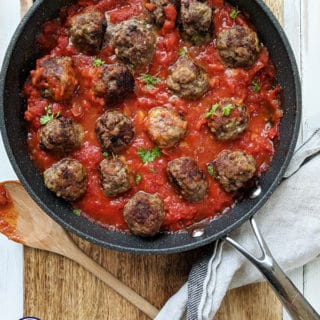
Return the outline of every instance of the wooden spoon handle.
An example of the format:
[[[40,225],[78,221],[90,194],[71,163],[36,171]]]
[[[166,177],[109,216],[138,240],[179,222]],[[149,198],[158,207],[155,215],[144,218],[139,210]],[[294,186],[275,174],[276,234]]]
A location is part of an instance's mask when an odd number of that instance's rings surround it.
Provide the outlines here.
[[[75,248],[66,256],[76,262],[82,266],[89,271],[115,291],[130,302],[144,313],[152,319],[154,319],[159,312],[160,311],[133,290],[123,283],[93,260],[84,253],[83,253],[78,247],[76,251]]]
[[[92,273],[115,291],[134,305],[151,318],[154,319],[159,311],[146,300],[107,271],[84,253],[80,249],[62,227],[57,224],[36,205],[23,188],[19,182],[12,181],[2,183],[12,198],[17,217],[17,224],[15,227],[19,239],[26,245],[30,247],[53,252],[64,256],[76,262]]]

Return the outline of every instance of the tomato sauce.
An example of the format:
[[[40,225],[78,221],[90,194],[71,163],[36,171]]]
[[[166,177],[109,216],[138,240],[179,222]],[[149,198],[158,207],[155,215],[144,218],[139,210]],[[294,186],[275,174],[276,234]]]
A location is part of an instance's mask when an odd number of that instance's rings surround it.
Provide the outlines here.
[[[174,7],[168,6],[166,12],[166,21],[162,29],[157,32],[157,47],[152,63],[134,74],[136,81],[135,92],[116,108],[132,119],[135,127],[135,138],[128,149],[123,152],[132,171],[143,178],[128,192],[116,198],[107,198],[101,189],[97,167],[103,156],[94,131],[95,121],[108,107],[104,105],[104,100],[95,96],[92,87],[99,75],[100,69],[92,65],[93,59],[98,58],[109,64],[116,61],[113,47],[106,46],[97,57],[89,57],[77,52],[70,42],[68,36],[68,29],[70,18],[85,7],[92,7],[108,14],[112,23],[118,23],[133,16],[143,17],[146,13],[143,1],[139,0],[79,0],[78,3],[62,10],[63,19],[46,22],[38,41],[47,55],[39,60],[38,63],[48,55],[53,56],[63,55],[72,57],[77,71],[79,88],[70,100],[59,103],[53,103],[41,97],[36,89],[27,81],[25,88],[28,104],[25,119],[30,123],[28,142],[30,155],[36,166],[43,171],[62,157],[44,151],[39,148],[39,138],[40,118],[45,112],[45,107],[50,104],[53,112],[72,118],[84,127],[85,135],[82,147],[69,155],[85,164],[88,175],[88,186],[86,194],[73,205],[80,209],[85,217],[106,227],[112,227],[118,230],[127,230],[122,213],[124,205],[137,191],[142,190],[149,193],[157,193],[164,202],[166,216],[162,229],[166,231],[178,231],[204,219],[215,217],[235,202],[235,195],[224,191],[207,171],[207,163],[211,162],[224,149],[241,149],[254,157],[257,164],[257,177],[267,170],[275,151],[274,142],[278,135],[278,128],[282,114],[280,99],[281,89],[277,83],[275,70],[266,48],[262,46],[261,52],[255,64],[250,69],[229,69],[222,64],[215,46],[215,40],[208,44],[195,47],[182,40],[175,25],[176,15]],[[147,136],[144,119],[150,109],[158,106],[170,107],[183,112],[188,123],[188,130],[185,139],[176,147],[162,151],[162,157],[144,165],[136,152],[141,147],[149,149],[155,146]],[[205,69],[210,79],[210,90],[198,101],[187,101],[172,95],[166,85],[168,69],[179,58],[179,49],[183,49]],[[235,102],[246,104],[251,118],[249,128],[239,139],[229,142],[218,142],[211,134],[206,124],[205,113],[222,98],[232,98]],[[201,203],[191,204],[184,201],[177,195],[167,180],[165,173],[167,163],[181,156],[190,156],[206,174],[209,186],[207,196]],[[214,18],[215,32],[234,24],[251,26],[246,16],[240,13],[235,20],[229,16],[233,8],[222,0],[210,0],[209,2],[215,9]],[[145,73],[159,77],[162,81],[153,88],[147,88],[140,74]],[[254,90],[253,80],[261,84],[260,91]]]
[[[17,223],[18,215],[14,207],[14,204],[8,191],[7,191],[4,182],[0,186],[0,232],[6,236],[11,240],[22,243],[22,239],[18,234],[16,228]]]

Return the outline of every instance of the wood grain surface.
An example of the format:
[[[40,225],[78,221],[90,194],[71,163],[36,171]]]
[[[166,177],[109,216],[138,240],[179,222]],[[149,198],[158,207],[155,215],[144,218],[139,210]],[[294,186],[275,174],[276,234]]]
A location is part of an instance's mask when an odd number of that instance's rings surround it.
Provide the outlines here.
[[[24,282],[25,287],[24,298],[24,315],[35,316],[45,320],[147,320],[147,317],[81,267],[65,258],[47,252],[26,248],[25,253]],[[74,240],[87,254],[117,277],[160,309],[170,296],[175,293],[186,280],[192,264],[201,253],[201,249],[185,253],[165,256],[142,256],[116,252],[98,247],[73,236]],[[230,291],[224,300],[215,320],[282,320],[282,308],[272,291],[266,284],[257,284]],[[281,22],[283,17],[283,0],[265,0]],[[22,0],[24,11],[27,7],[30,0]]]

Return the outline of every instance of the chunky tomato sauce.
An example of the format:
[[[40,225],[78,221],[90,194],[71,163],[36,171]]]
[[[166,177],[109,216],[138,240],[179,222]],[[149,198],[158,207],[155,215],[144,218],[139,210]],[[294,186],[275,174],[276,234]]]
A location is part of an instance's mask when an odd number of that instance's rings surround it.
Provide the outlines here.
[[[50,104],[53,112],[69,117],[81,124],[85,131],[85,135],[82,147],[68,155],[80,161],[85,165],[88,175],[88,186],[86,194],[73,205],[80,209],[85,217],[107,227],[114,227],[119,230],[127,230],[122,213],[124,205],[137,191],[142,190],[149,193],[157,193],[164,202],[166,216],[162,229],[168,231],[184,229],[198,221],[216,216],[234,203],[235,195],[224,191],[207,171],[207,163],[211,162],[224,149],[241,149],[254,157],[257,164],[257,177],[267,170],[275,151],[273,141],[278,137],[278,127],[282,113],[280,107],[279,93],[281,89],[275,79],[275,69],[269,57],[268,50],[263,47],[256,63],[250,69],[227,69],[222,63],[215,48],[215,40],[206,45],[193,46],[182,40],[175,26],[176,12],[173,6],[168,6],[166,12],[166,21],[162,29],[158,31],[157,47],[152,63],[143,69],[135,72],[136,85],[135,92],[116,108],[132,119],[135,127],[135,139],[128,149],[121,154],[126,157],[130,170],[143,177],[130,191],[119,197],[107,199],[101,188],[97,168],[103,156],[94,131],[95,121],[105,110],[104,100],[96,97],[92,88],[101,68],[93,66],[93,59],[99,58],[109,65],[117,60],[112,47],[105,47],[97,57],[91,57],[78,53],[69,40],[68,29],[70,18],[84,8],[90,6],[108,14],[112,23],[118,23],[133,16],[143,17],[146,13],[142,0],[79,0],[78,3],[62,10],[61,16],[66,17],[45,23],[38,41],[48,56],[72,56],[78,74],[79,86],[72,99],[59,103],[53,103],[41,97],[36,89],[28,81],[24,87],[29,105],[24,117],[30,124],[28,143],[31,157],[37,167],[43,171],[61,158],[39,149],[39,138],[40,118],[45,112],[45,108]],[[144,120],[149,110],[157,106],[170,107],[183,112],[188,123],[188,130],[185,139],[176,147],[162,151],[162,157],[144,165],[136,152],[141,147],[148,149],[155,147],[147,136]],[[181,47],[205,69],[210,79],[210,90],[199,101],[187,101],[172,95],[165,84],[169,68],[178,58]],[[231,98],[235,101],[247,105],[251,118],[249,128],[239,139],[229,142],[218,142],[209,131],[206,122],[205,113],[222,98]],[[190,156],[206,174],[209,186],[206,198],[199,204],[190,204],[180,198],[168,182],[165,173],[167,163],[181,156]],[[209,2],[215,9],[214,17],[215,33],[222,29],[235,23],[241,25],[250,25],[247,16],[239,14],[235,20],[229,16],[233,8],[222,0],[210,0]],[[147,73],[161,78],[161,83],[155,85],[153,89],[147,88],[141,77],[141,73]],[[254,90],[253,80],[261,84],[260,91]]]
[[[1,183],[3,184],[0,184],[0,232],[5,235],[10,239],[14,241],[22,243],[22,239],[21,238],[18,234],[16,229],[17,223],[18,215],[14,207],[14,204],[8,191],[6,190],[5,183]]]

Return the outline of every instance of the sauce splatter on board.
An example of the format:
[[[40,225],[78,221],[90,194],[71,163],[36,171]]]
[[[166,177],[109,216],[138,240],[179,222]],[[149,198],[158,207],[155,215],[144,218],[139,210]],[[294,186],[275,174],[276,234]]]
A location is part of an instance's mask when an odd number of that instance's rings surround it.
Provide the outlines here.
[[[14,204],[8,191],[7,191],[4,182],[0,186],[0,232],[6,236],[11,240],[22,243],[22,239],[18,234],[16,229],[17,223],[18,215],[14,207]]]

